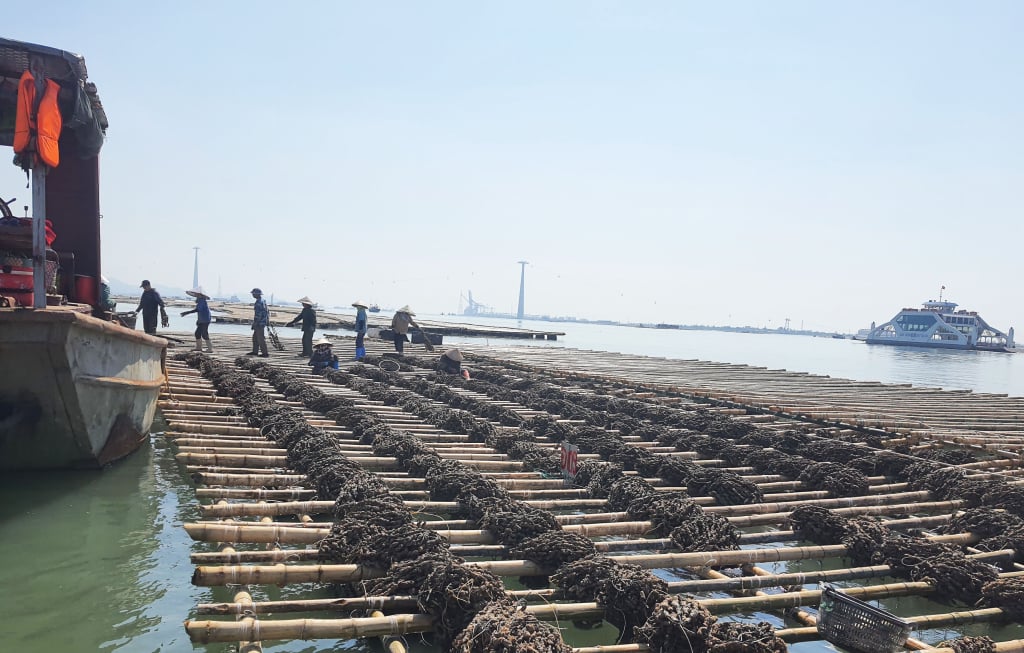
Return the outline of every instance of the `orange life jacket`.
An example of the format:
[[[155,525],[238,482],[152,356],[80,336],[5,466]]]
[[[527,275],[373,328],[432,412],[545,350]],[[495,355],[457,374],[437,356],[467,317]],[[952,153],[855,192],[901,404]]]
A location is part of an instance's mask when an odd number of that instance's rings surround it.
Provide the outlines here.
[[[34,109],[36,93],[35,80],[30,71],[25,70],[20,79],[18,87],[13,148],[15,153],[20,153],[29,145],[32,134],[36,128]]]
[[[57,101],[60,87],[54,80],[47,79],[45,92],[41,101],[36,118],[37,124],[37,147],[38,153],[43,162],[51,167],[57,167],[59,163],[59,139],[62,128],[62,119]]]

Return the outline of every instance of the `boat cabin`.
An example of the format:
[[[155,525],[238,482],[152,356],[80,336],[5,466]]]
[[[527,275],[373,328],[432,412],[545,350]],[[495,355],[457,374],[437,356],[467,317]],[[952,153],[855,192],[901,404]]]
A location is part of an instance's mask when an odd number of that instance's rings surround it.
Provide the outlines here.
[[[0,298],[0,304],[40,308],[70,300],[96,307],[101,273],[99,183],[99,153],[109,123],[82,56],[51,47],[0,38],[0,145],[11,148],[16,145],[16,131],[27,115],[33,117],[38,132],[44,112],[51,119],[45,124],[53,131],[53,114],[59,111],[59,135],[55,148],[60,160],[47,163],[40,154],[40,134],[32,133],[29,145],[16,154],[30,181],[32,197],[21,197],[25,188],[0,188]],[[23,215],[18,206],[31,206],[31,212]],[[18,196],[17,206],[8,206],[7,201]],[[27,112],[19,119],[19,111]]]

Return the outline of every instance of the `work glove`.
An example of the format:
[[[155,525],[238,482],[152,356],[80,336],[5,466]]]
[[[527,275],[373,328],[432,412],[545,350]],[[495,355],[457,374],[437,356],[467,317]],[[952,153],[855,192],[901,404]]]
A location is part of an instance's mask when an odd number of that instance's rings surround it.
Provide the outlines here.
[[[169,318],[167,314],[166,313],[162,313],[161,318],[161,324],[163,328],[165,328],[169,327]]]
[[[188,313],[186,310],[185,312],[181,312],[180,315],[181,316],[183,317],[187,315]]]

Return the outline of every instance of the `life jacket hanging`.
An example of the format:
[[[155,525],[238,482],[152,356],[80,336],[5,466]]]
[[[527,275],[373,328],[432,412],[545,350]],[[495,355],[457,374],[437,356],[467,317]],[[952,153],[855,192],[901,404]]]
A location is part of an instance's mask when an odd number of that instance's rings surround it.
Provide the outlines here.
[[[37,148],[39,156],[45,164],[53,168],[59,166],[59,140],[62,128],[62,118],[58,104],[58,95],[61,87],[53,80],[47,79],[45,92],[40,103],[36,119],[37,125]]]
[[[36,88],[34,77],[29,70],[25,70],[19,80],[16,110],[13,149],[16,154],[22,153],[30,144],[32,135],[36,132],[35,111]]]
[[[37,106],[35,79],[29,70],[25,70],[19,80],[18,95],[15,120],[14,151],[26,171],[33,166],[33,154],[37,155],[42,162],[51,167],[57,167],[59,163],[59,140],[62,128],[62,118],[58,103],[60,87],[55,81],[47,79],[42,97]]]

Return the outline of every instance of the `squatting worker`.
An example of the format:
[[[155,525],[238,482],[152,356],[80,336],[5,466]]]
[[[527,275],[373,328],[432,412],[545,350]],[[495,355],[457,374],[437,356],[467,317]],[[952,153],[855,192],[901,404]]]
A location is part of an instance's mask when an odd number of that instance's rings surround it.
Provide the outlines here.
[[[458,375],[462,373],[461,363],[464,359],[460,351],[455,347],[444,352],[439,358],[437,367],[440,372]]]
[[[252,351],[246,354],[252,356],[269,357],[266,339],[265,331],[269,323],[269,310],[266,303],[262,298],[262,291],[258,288],[253,288],[251,294],[255,300],[254,305],[254,315],[252,327]]]
[[[355,356],[356,360],[362,360],[365,355],[364,339],[366,334],[368,325],[367,306],[362,300],[358,300],[351,305],[357,309],[354,327],[356,333],[355,350]]]
[[[303,306],[300,313],[290,322],[286,326],[294,326],[301,321],[302,339],[302,353],[297,355],[301,357],[310,357],[313,353],[313,336],[317,326],[317,319],[315,311],[313,308],[314,303],[307,295],[297,301]]]
[[[197,315],[196,322],[197,326],[194,334],[195,338],[195,344],[194,351],[203,351],[204,342],[206,346],[205,352],[213,353],[212,345],[209,334],[209,327],[212,320],[212,316],[207,301],[210,297],[205,294],[201,286],[185,292],[196,299],[195,309],[187,311],[181,312],[181,316],[183,317],[193,313]]]
[[[158,309],[161,319],[161,325],[166,329],[169,324],[169,319],[166,313],[165,305],[160,295],[151,285],[150,280],[143,280],[140,286],[143,290],[136,312],[141,312],[143,316],[143,324],[145,333],[155,336],[157,329],[157,315]]]
[[[339,360],[332,350],[332,343],[325,337],[323,337],[315,343],[314,353],[307,364],[313,367],[312,374],[321,374],[326,368],[338,369],[339,365]]]
[[[400,354],[404,352],[404,343],[408,340],[407,335],[411,326],[416,327],[418,329],[422,328],[412,318],[416,315],[409,306],[405,305],[396,312],[392,320],[391,327],[394,333],[394,342],[395,350]]]

